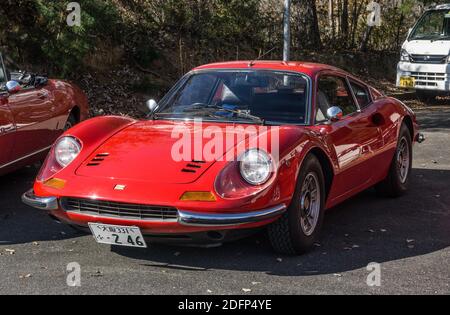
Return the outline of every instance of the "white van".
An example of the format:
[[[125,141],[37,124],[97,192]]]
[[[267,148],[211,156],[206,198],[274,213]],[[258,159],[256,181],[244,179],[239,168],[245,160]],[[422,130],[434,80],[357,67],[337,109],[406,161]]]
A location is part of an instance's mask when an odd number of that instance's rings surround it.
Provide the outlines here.
[[[427,101],[438,95],[450,94],[450,61],[450,4],[438,5],[426,11],[420,18],[416,24],[410,31],[406,40],[402,45],[401,56],[397,69],[397,85],[398,87],[415,89],[418,97],[423,100]]]

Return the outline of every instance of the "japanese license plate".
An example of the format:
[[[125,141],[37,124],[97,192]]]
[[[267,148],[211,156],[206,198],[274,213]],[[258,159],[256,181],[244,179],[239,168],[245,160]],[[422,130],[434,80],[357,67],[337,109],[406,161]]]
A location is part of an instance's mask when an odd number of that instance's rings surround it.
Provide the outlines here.
[[[406,88],[414,88],[415,86],[415,79],[416,78],[407,76],[403,76],[401,77],[400,78],[400,86]]]
[[[147,248],[147,246],[140,230],[138,227],[130,226],[120,226],[101,224],[93,223],[89,223],[89,226],[92,233],[97,242],[97,243],[104,244],[120,246],[134,247],[143,248]]]

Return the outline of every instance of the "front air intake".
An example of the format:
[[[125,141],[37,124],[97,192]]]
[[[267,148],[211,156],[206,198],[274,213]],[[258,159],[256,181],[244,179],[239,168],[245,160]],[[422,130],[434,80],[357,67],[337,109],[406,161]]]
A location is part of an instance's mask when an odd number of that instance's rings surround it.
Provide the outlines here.
[[[110,201],[103,201],[90,199],[72,198],[63,198],[61,202],[62,207],[65,211],[69,212],[100,216],[121,218],[126,219],[130,219],[156,221],[160,220],[165,221],[176,221],[178,216],[178,209],[171,207],[150,205],[136,204],[122,203]]]

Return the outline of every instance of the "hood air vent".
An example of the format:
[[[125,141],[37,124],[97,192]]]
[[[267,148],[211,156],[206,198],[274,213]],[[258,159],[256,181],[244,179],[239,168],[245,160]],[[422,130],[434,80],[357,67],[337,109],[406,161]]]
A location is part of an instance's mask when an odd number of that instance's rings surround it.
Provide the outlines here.
[[[199,161],[193,160],[193,161],[187,164],[186,165],[181,171],[187,173],[195,173],[203,167],[201,166],[207,162],[203,161]]]
[[[86,165],[90,167],[95,166],[99,166],[105,159],[105,158],[109,156],[109,153],[99,153]]]

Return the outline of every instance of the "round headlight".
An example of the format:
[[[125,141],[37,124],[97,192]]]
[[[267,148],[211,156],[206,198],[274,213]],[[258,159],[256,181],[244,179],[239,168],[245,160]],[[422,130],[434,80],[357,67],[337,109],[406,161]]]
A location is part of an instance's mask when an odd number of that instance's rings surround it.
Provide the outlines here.
[[[240,172],[245,181],[253,185],[261,185],[265,183],[270,177],[272,173],[272,161],[270,156],[266,153],[262,151],[255,149],[251,149],[246,152],[243,156],[240,162]]]
[[[66,167],[68,165],[77,157],[81,150],[81,146],[78,140],[72,137],[62,137],[57,143],[54,149],[56,162],[57,161],[62,167]]]

